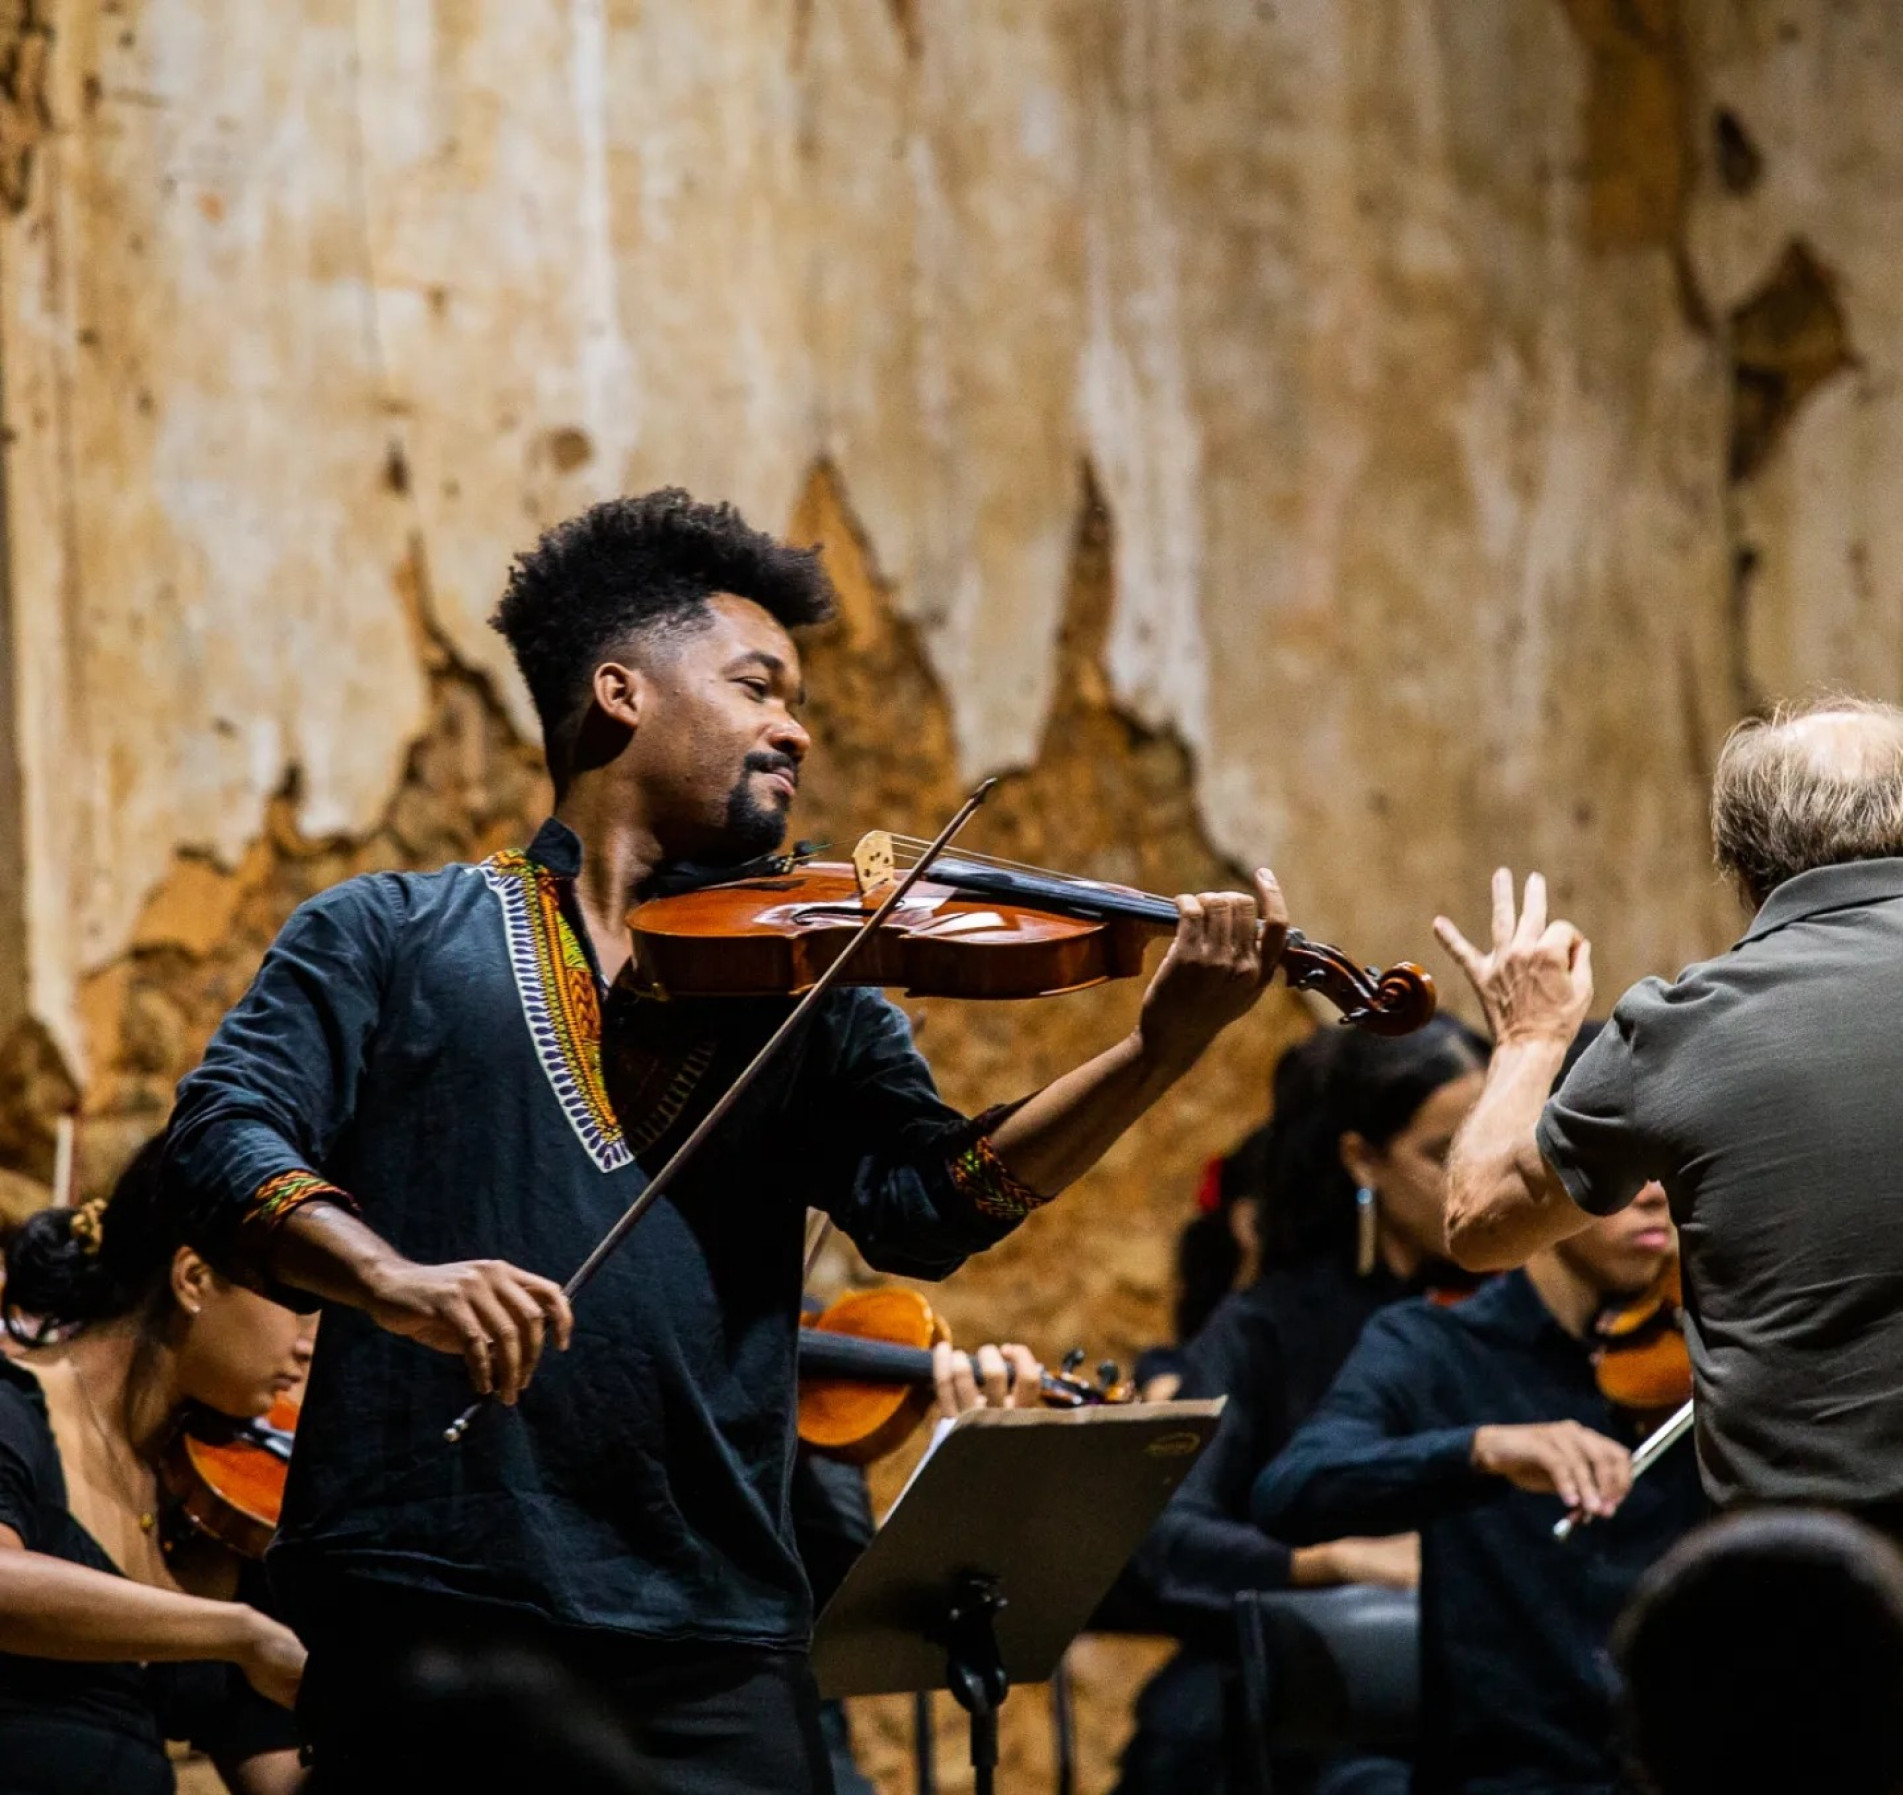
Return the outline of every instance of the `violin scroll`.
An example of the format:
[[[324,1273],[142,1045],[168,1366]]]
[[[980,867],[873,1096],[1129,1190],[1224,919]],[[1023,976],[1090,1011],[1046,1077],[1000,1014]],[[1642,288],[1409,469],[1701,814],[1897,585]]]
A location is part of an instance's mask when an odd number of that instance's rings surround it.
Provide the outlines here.
[[[1317,992],[1342,1012],[1342,1023],[1382,1037],[1400,1037],[1416,1031],[1433,1018],[1437,1009],[1437,992],[1432,977],[1416,963],[1403,961],[1384,971],[1359,966],[1338,947],[1307,939],[1299,930],[1289,930],[1280,962],[1290,989]]]

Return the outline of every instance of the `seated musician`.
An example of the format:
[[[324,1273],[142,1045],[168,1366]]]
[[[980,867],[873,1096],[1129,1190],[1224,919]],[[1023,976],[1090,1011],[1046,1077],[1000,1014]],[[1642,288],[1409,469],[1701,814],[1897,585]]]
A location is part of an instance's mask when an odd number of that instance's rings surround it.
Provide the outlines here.
[[[157,1199],[158,1141],[133,1160],[107,1203],[39,1212],[8,1243],[4,1297],[7,1330],[20,1350],[0,1363],[0,1786],[13,1795],[164,1795],[175,1782],[163,1741],[185,1737],[209,1752],[228,1786],[242,1795],[285,1795],[302,1783],[290,1708],[305,1656],[293,1634],[246,1603],[192,1593],[161,1546],[158,1456],[189,1402],[241,1418],[263,1413],[299,1377],[308,1348],[298,1316],[222,1278],[177,1237],[175,1216]]]
[[[671,491],[603,504],[551,531],[517,563],[497,615],[538,709],[557,806],[531,845],[472,866],[354,878],[294,914],[181,1090],[170,1139],[213,1262],[320,1296],[327,1309],[270,1569],[312,1654],[299,1709],[319,1774],[348,1787],[352,1757],[391,1747],[357,1721],[388,1657],[432,1636],[530,1637],[621,1713],[653,1790],[804,1791],[828,1786],[807,1652],[811,1599],[786,1522],[803,1216],[824,1209],[877,1268],[942,1278],[1087,1170],[1259,995],[1285,944],[1286,916],[1276,886],[1181,900],[1178,927],[1126,1039],[1032,1096],[969,1120],[941,1101],[896,1006],[867,989],[831,990],[793,1046],[767,1069],[570,1310],[560,1286],[643,1188],[665,1144],[705,1113],[791,1006],[786,999],[695,999],[642,984],[625,917],[664,872],[747,865],[781,842],[809,743],[796,628],[829,615],[832,593],[817,558],[749,529],[734,512]],[[452,1450],[442,1435],[473,1389],[499,1397]],[[612,996],[615,1103],[603,1078],[603,1016]]]
[[[1182,1354],[1181,1396],[1229,1398],[1218,1433],[1149,1535],[1120,1593],[1134,1612],[1118,1618],[1168,1629],[1188,1643],[1139,1698],[1137,1730],[1124,1754],[1121,1795],[1212,1784],[1223,1773],[1224,1666],[1234,1657],[1233,1601],[1239,1592],[1361,1581],[1411,1587],[1417,1565],[1412,1539],[1329,1538],[1293,1549],[1252,1525],[1248,1504],[1254,1480],[1324,1393],[1370,1316],[1407,1295],[1463,1278],[1440,1259],[1442,1185],[1448,1145],[1481,1086],[1487,1043],[1459,1022],[1445,1017],[1398,1041],[1324,1028],[1284,1055],[1276,1068],[1273,1118],[1258,1152],[1257,1233],[1263,1250],[1262,1275],[1222,1303]]]
[[[1413,1788],[1436,1795],[1584,1795],[1616,1787],[1612,1694],[1603,1664],[1616,1617],[1644,1571],[1706,1512],[1692,1456],[1680,1443],[1636,1483],[1629,1475],[1637,1424],[1600,1393],[1587,1334],[1601,1307],[1647,1290],[1674,1249],[1663,1191],[1652,1185],[1624,1212],[1544,1252],[1452,1308],[1412,1301],[1373,1318],[1325,1399],[1255,1485],[1252,1513],[1266,1533],[1295,1542],[1416,1530],[1421,1538],[1422,1738]],[[1593,1520],[1570,1540],[1555,1540],[1553,1526],[1571,1508]]]

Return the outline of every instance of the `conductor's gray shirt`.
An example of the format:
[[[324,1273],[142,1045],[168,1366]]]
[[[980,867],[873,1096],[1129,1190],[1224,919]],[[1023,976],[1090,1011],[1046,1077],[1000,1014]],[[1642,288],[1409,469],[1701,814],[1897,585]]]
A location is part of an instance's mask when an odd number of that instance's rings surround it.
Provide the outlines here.
[[[1903,858],[1817,868],[1779,885],[1728,955],[1687,969],[1673,984],[1650,978],[1632,989],[1541,1115],[1538,1145],[1577,1205],[1598,1216],[1624,1208],[1648,1179],[1664,1183],[1681,1236],[1701,1464],[1714,1502],[1803,1501],[1894,1511],[1903,1508]]]

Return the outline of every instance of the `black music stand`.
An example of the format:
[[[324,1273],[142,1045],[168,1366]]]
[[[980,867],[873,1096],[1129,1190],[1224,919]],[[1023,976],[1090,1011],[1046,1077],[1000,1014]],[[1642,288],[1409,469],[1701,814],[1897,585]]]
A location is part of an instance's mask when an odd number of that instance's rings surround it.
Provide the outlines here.
[[[978,1795],[994,1788],[999,1708],[1011,1684],[1046,1681],[1075,1633],[1082,1629],[1217,1426],[1219,1401],[967,1412],[946,1429],[818,1620],[811,1665],[826,1698],[947,1688],[970,1715],[971,1757]]]

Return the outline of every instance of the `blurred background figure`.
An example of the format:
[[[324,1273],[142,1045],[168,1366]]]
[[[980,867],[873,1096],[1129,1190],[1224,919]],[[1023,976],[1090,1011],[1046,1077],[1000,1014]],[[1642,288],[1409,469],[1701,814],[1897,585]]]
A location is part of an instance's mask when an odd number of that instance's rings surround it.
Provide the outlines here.
[[[320,1770],[309,1779],[308,1795],[419,1795],[426,1790],[456,1791],[456,1795],[525,1795],[526,1790],[565,1795],[644,1795],[639,1763],[620,1724],[552,1656],[531,1648],[476,1648],[447,1639],[420,1648],[378,1690],[379,1723],[388,1747],[335,1778]]]
[[[1645,1788],[1655,1795],[1787,1795],[1800,1790],[1832,1795],[1896,1795],[1903,1787],[1903,1561],[1888,1538],[1847,1517],[1821,1511],[1767,1510],[1725,1518],[1687,1537],[1645,1577],[1616,1635],[1627,1739]]]

